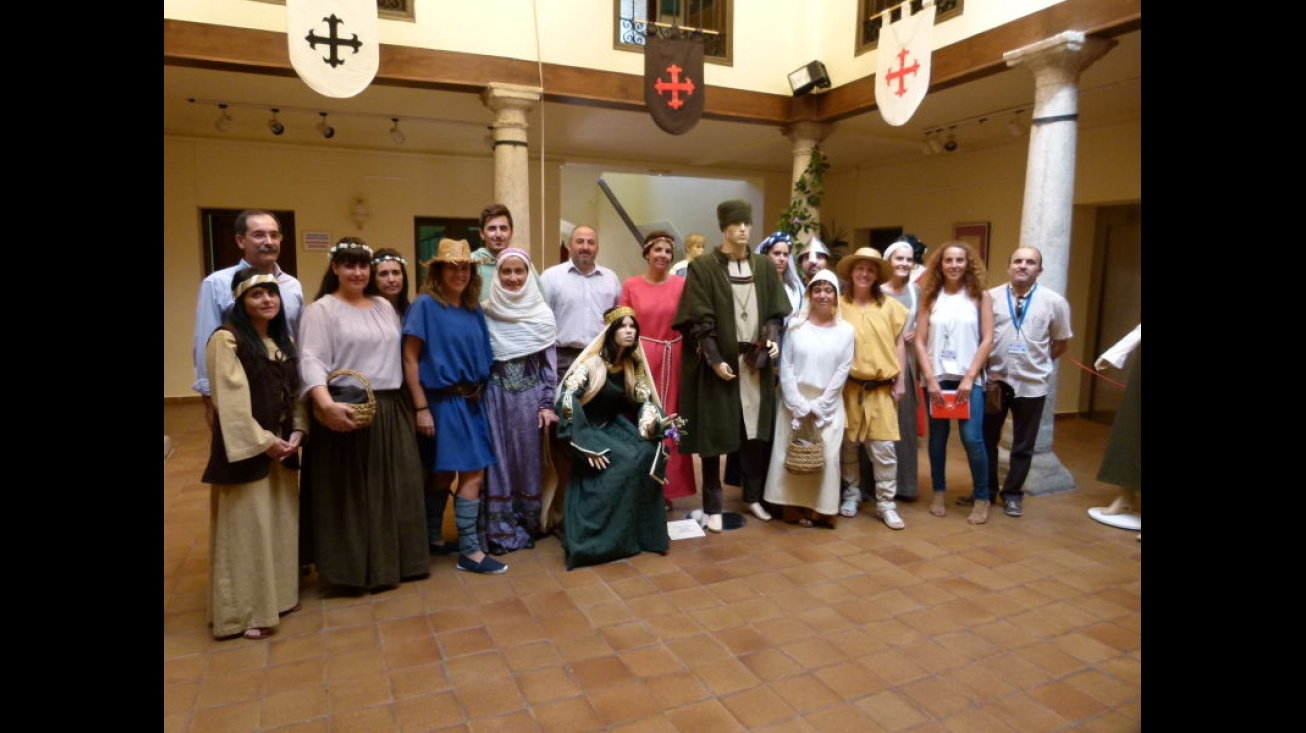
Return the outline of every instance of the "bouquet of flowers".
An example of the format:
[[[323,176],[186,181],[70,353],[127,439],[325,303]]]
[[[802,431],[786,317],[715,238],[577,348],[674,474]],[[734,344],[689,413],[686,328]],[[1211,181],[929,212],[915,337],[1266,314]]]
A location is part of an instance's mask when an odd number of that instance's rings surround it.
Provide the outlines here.
[[[670,439],[678,445],[682,437],[688,434],[687,428],[688,420],[677,414],[673,414],[664,418],[664,438]]]

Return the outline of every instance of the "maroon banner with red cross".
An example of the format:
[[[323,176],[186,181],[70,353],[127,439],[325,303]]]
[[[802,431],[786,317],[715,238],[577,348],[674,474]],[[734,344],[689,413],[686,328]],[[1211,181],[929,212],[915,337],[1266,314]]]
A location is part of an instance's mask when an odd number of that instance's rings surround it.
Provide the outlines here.
[[[645,49],[645,101],[654,122],[666,132],[678,135],[691,130],[701,118],[704,107],[705,88],[702,80],[704,51],[702,39],[668,39],[650,35],[647,39]]]

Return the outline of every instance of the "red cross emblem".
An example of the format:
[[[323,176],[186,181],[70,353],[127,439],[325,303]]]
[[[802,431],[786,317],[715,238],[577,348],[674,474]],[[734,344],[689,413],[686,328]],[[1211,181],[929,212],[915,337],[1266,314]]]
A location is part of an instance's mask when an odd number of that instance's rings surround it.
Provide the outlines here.
[[[659,76],[654,86],[660,98],[664,91],[671,91],[671,98],[666,104],[674,110],[678,109],[686,103],[680,97],[680,91],[685,92],[687,96],[692,96],[696,87],[690,78],[686,78],[682,83],[680,79],[681,67],[673,64],[665,68],[671,78],[671,82],[664,82]]]
[[[918,72],[919,68],[919,63],[915,61],[909,68],[905,66],[905,59],[909,54],[908,49],[904,48],[897,53],[898,64],[898,68],[890,71],[886,74],[886,82],[891,88],[895,80],[898,84],[898,89],[893,92],[898,97],[904,96],[907,92],[905,84],[905,77],[909,74],[914,74]]]

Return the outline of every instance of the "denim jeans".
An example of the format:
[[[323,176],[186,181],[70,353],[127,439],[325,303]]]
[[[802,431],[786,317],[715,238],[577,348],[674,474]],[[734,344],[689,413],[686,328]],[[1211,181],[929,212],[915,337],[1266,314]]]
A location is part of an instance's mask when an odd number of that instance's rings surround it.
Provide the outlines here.
[[[985,445],[983,428],[984,414],[984,395],[982,387],[974,386],[970,397],[971,419],[958,420],[961,439],[967,455],[973,484],[974,498],[977,502],[989,502],[989,483],[988,458]],[[933,491],[937,493],[946,491],[946,468],[947,446],[950,430],[950,420],[928,417],[928,451]],[[960,385],[960,381],[939,381],[941,390],[954,390]]]

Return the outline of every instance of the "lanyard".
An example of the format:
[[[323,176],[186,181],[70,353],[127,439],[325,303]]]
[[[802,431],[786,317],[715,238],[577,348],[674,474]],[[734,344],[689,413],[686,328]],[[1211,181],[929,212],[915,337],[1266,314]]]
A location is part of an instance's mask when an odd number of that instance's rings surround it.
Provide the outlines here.
[[[1009,284],[1006,290],[1007,300],[1010,315],[1014,326],[1018,334],[1023,335],[1021,328],[1024,320],[1028,314],[1032,303],[1032,297],[1037,289],[1036,283],[1025,297],[1025,306],[1020,314],[1019,318],[1017,318],[1014,305],[1012,301],[1012,292]]]

